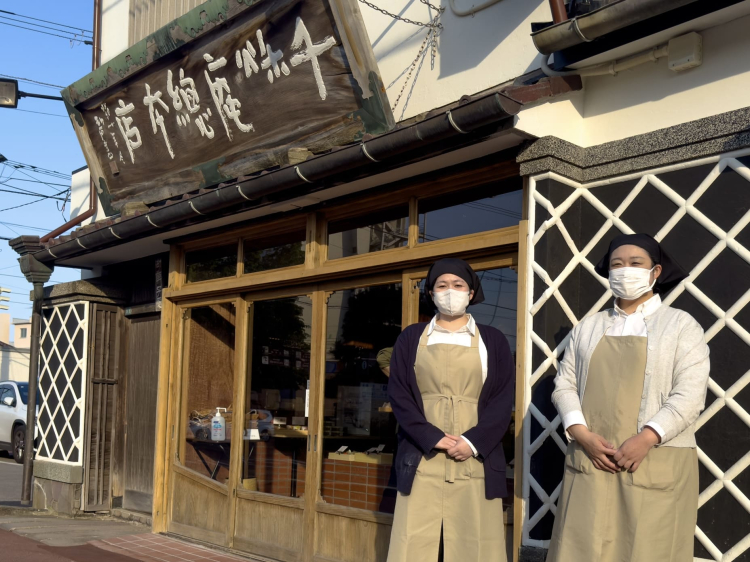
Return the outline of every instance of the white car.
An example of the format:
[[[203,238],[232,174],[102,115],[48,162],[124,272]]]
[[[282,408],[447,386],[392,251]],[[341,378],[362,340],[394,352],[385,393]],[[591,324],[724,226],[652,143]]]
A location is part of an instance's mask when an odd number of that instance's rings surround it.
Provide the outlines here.
[[[17,463],[23,463],[23,458],[25,446],[28,390],[28,383],[22,382],[7,381],[0,383],[0,451],[5,450],[12,454]]]

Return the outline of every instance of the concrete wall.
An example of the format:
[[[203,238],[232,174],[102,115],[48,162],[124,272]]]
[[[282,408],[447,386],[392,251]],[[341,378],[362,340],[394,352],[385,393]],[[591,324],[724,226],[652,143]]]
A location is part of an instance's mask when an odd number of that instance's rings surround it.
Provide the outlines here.
[[[28,381],[29,371],[29,352],[12,349],[0,349],[0,382],[9,380],[14,381]]]
[[[104,62],[108,61],[128,47],[128,29],[130,0],[102,0],[102,26],[101,61]]]
[[[90,189],[90,176],[88,168],[86,168],[73,174],[71,185],[71,208],[70,213],[71,219],[85,212],[89,209]],[[83,221],[80,226],[84,226],[94,221],[98,221],[107,217],[99,201],[97,201],[97,212],[94,216]]]

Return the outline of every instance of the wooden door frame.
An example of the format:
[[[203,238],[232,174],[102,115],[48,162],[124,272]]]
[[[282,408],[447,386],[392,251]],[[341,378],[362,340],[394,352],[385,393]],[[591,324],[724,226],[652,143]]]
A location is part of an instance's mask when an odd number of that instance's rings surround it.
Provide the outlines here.
[[[309,433],[310,449],[307,462],[305,498],[298,501],[290,498],[269,499],[267,494],[243,490],[234,477],[226,490],[232,506],[227,544],[231,546],[236,520],[236,497],[240,498],[299,507],[306,510],[302,560],[310,562],[314,556],[317,513],[324,513],[378,523],[392,522],[391,515],[326,504],[320,499],[322,445],[316,442],[322,434],[322,413],[324,392],[325,344],[328,294],[337,290],[391,283],[402,283],[402,317],[404,327],[417,320],[419,299],[416,281],[425,277],[429,266],[427,260],[445,256],[463,255],[472,266],[478,269],[512,267],[519,272],[519,293],[525,285],[525,239],[527,235],[522,225],[436,242],[421,243],[416,247],[405,248],[325,262],[325,222],[318,213],[308,218],[308,249],[305,265],[296,269],[291,277],[288,272],[263,272],[189,285],[185,288],[184,247],[171,247],[169,286],[165,291],[162,318],[155,474],[154,503],[154,532],[166,532],[171,516],[171,481],[169,468],[174,462],[177,441],[174,429],[180,422],[178,414],[182,409],[172,400],[181,380],[183,367],[184,327],[179,310],[236,299],[238,303],[236,337],[242,332],[242,339],[236,340],[235,380],[246,394],[247,380],[240,382],[236,379],[241,374],[246,379],[251,330],[249,314],[240,314],[240,303],[302,295],[310,295],[313,302],[311,353],[311,379]],[[517,358],[522,363],[521,310],[519,306]],[[241,469],[241,455],[233,451],[230,464],[236,476]],[[521,472],[520,457],[516,453],[516,470]],[[410,237],[414,236],[414,229],[410,227]],[[244,410],[244,401],[237,403]],[[517,419],[516,431],[521,430]]]
[[[118,463],[116,457],[117,418],[119,407],[120,386],[123,365],[121,349],[122,345],[122,309],[114,305],[95,302],[87,302],[85,306],[89,306],[88,347],[87,352],[89,358],[84,379],[86,387],[85,393],[86,397],[84,431],[84,445],[82,454],[83,478],[81,493],[81,511],[107,511],[111,508],[113,484],[114,478],[113,473]],[[88,505],[89,483],[89,456],[92,448],[91,439],[94,394],[93,389],[94,384],[104,384],[113,386],[112,414],[113,418],[112,429],[109,436],[110,442],[110,470],[107,485],[110,492],[108,504],[104,503]],[[101,309],[114,314],[114,326],[106,325],[101,344],[107,346],[106,353],[107,358],[110,352],[108,347],[109,337],[113,327],[115,332],[115,346],[112,352],[115,357],[113,368],[114,376],[112,380],[104,380],[98,383],[94,382],[96,366],[93,360],[97,355],[95,331],[99,329],[96,312]],[[101,404],[98,418],[101,423]],[[106,431],[106,418],[103,426]]]
[[[185,455],[185,441],[184,437],[187,402],[187,386],[186,382],[190,338],[187,312],[193,309],[218,304],[235,304],[235,349],[233,387],[233,402],[236,397],[239,373],[238,369],[243,368],[246,342],[245,338],[247,319],[242,313],[244,302],[240,296],[236,294],[203,298],[171,305],[171,318],[176,327],[177,340],[171,348],[171,364],[168,397],[168,425],[170,432],[165,444],[168,452],[166,462],[161,463],[165,472],[164,479],[165,489],[160,492],[162,504],[167,506],[159,516],[159,526],[153,529],[157,532],[173,532],[182,530],[184,535],[191,529],[190,537],[200,540],[208,540],[198,530],[174,521],[172,510],[173,505],[172,474],[178,474],[218,493],[226,497],[227,527],[223,546],[231,547],[234,525],[236,486],[236,478],[232,471],[236,437],[233,433],[230,450],[230,473],[228,483],[224,485],[189,469],[182,465]],[[155,472],[155,482],[160,479]],[[157,499],[155,489],[154,506]],[[163,318],[162,329],[166,325]],[[155,513],[154,521],[158,520]]]

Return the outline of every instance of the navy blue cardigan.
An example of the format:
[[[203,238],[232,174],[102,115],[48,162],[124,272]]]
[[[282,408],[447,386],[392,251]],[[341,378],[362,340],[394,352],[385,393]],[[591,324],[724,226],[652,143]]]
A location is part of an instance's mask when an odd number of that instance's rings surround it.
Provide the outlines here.
[[[478,459],[485,465],[485,494],[487,499],[507,497],[506,463],[501,442],[510,422],[515,390],[515,372],[512,355],[507,339],[499,330],[489,326],[476,324],[488,353],[487,377],[480,394],[478,405],[478,425],[463,433],[478,451]],[[444,436],[444,432],[427,421],[414,367],[420,338],[426,327],[427,323],[419,323],[407,327],[398,338],[391,358],[388,394],[393,411],[399,424],[398,445],[395,462],[398,491],[404,494],[410,493],[418,465],[423,456],[431,459],[438,453],[434,447]]]

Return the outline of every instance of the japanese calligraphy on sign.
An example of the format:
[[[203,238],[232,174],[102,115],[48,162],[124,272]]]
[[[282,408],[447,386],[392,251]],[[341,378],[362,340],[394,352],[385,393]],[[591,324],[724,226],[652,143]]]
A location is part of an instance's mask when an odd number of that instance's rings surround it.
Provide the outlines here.
[[[249,7],[240,2],[232,13],[223,14],[212,23],[205,9],[199,15],[205,27],[174,48],[183,31],[180,18],[144,41],[157,42],[168,34],[167,51],[134,67],[132,53],[138,50],[140,43],[125,52],[126,69],[118,71],[118,57],[100,69],[63,91],[93,177],[99,177],[100,198],[109,214],[117,212],[127,201],[151,203],[271,167],[284,165],[289,148],[304,147],[314,153],[355,142],[366,133],[375,134],[387,131],[394,124],[355,0],[264,0]],[[104,75],[105,87],[84,87],[100,84]]]

